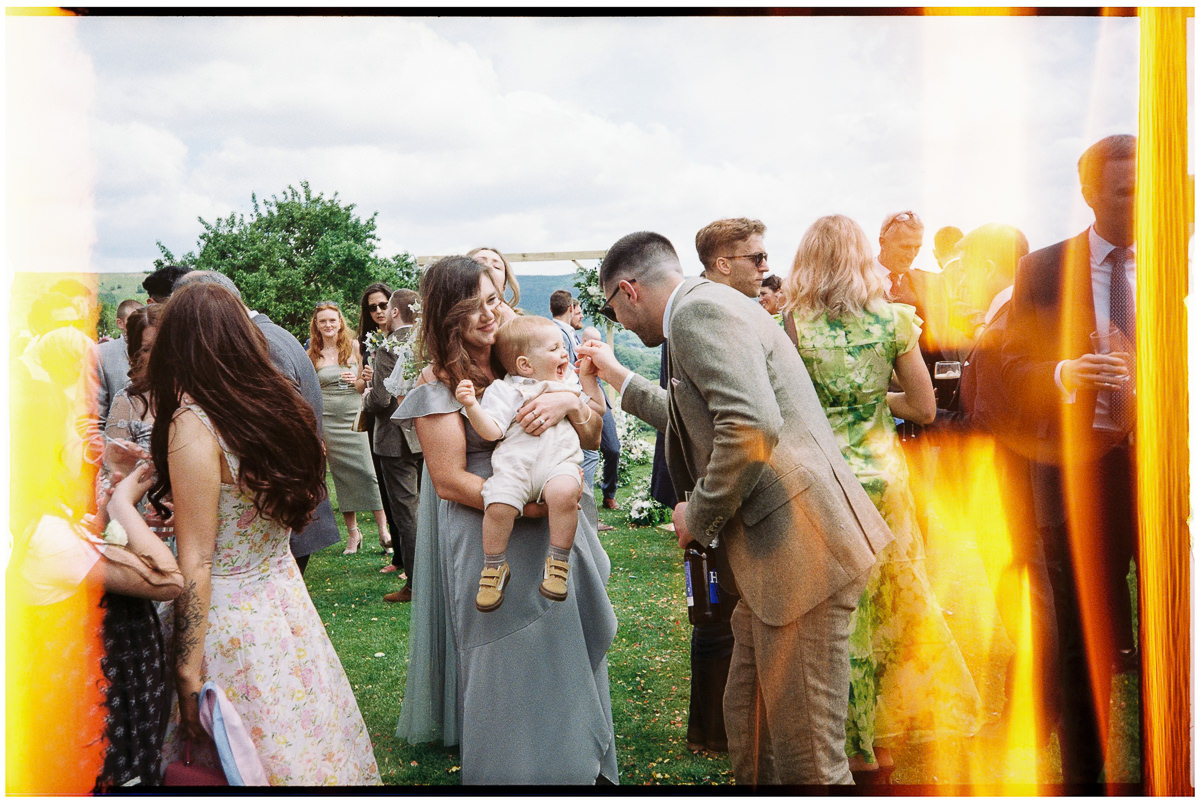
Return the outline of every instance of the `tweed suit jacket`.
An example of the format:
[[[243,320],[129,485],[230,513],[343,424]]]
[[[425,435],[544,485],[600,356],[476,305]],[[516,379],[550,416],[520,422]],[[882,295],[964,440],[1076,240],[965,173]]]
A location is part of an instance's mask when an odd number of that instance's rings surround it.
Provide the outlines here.
[[[266,338],[272,362],[277,370],[292,381],[297,390],[313,409],[315,415],[317,431],[321,435],[323,407],[319,381],[310,359],[296,338],[288,331],[274,323],[264,314],[258,313],[251,319]],[[325,547],[341,541],[330,502],[326,495],[319,503],[309,524],[300,532],[293,531],[290,540],[291,552],[297,557],[309,555]]]
[[[96,367],[98,375],[98,387],[97,396],[99,417],[102,429],[112,402],[118,392],[127,384],[130,367],[127,350],[127,342],[124,336],[96,345],[97,358]]]
[[[718,537],[739,594],[756,616],[772,627],[789,624],[859,577],[873,565],[876,553],[893,539],[885,523],[843,458],[802,360],[784,332],[763,309],[733,289],[702,279],[689,279],[679,289],[670,312],[667,389],[634,374],[622,398],[622,408],[666,433],[666,459],[678,497],[688,499],[687,526],[702,543]]]
[[[373,449],[376,454],[387,457],[403,457],[413,453],[399,422],[391,418],[399,404],[399,400],[384,387],[384,382],[395,368],[397,357],[385,349],[380,348],[375,351],[372,361],[373,370],[372,381],[366,396],[364,407],[370,413],[374,414]],[[404,325],[396,330],[395,334],[405,340],[414,332],[412,325]]]

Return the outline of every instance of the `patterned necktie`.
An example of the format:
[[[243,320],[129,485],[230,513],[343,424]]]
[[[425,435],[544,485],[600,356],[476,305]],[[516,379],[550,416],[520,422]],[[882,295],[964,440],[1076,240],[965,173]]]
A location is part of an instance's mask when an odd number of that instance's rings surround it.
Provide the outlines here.
[[[1111,269],[1110,298],[1110,320],[1112,325],[1120,329],[1126,337],[1130,353],[1129,358],[1132,362],[1136,331],[1132,291],[1125,269],[1132,252],[1125,248],[1114,248],[1110,253],[1108,259]],[[1135,382],[1131,372],[1129,380],[1111,392],[1110,414],[1115,424],[1123,428],[1130,426],[1133,420],[1136,407],[1134,395]]]

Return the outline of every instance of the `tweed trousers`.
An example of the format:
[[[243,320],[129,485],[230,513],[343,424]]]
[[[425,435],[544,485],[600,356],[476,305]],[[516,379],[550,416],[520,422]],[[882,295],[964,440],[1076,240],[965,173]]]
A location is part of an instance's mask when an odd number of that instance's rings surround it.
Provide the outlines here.
[[[778,627],[765,624],[741,601],[734,610],[731,621],[735,642],[724,698],[724,713],[735,782],[740,785],[816,785],[853,784],[846,753],[845,734],[850,678],[848,642],[851,618],[868,578],[868,571],[790,624]]]

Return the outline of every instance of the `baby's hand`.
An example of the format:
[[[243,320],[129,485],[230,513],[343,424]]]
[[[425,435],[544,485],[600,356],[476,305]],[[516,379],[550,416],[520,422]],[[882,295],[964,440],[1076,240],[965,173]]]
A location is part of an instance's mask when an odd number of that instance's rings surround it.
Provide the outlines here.
[[[474,387],[472,381],[468,379],[463,379],[457,387],[455,394],[456,398],[464,407],[469,408],[478,403],[475,394]]]

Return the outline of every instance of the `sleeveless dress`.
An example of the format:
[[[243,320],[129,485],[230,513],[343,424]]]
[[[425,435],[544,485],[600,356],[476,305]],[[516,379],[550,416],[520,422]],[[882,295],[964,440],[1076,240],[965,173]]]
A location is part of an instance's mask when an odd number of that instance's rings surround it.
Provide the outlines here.
[[[290,530],[282,524],[259,517],[252,500],[235,485],[221,484],[216,542],[212,568],[212,590],[201,675],[222,688],[251,735],[271,785],[336,786],[377,785],[381,782],[369,735],[342,666],[310,598],[289,547]],[[164,751],[168,763],[180,758],[182,749],[177,702],[173,709]],[[181,409],[193,410],[217,437],[236,482],[240,459],[228,451],[205,413],[193,403]],[[210,740],[203,745],[193,745],[193,761],[209,767],[221,767]]]
[[[975,734],[985,720],[981,696],[930,587],[908,470],[887,402],[887,391],[896,358],[917,346],[921,321],[911,305],[889,303],[859,316],[832,320],[824,313],[808,321],[794,315],[799,349],[843,455],[896,538],[879,555],[850,625],[851,686],[847,731],[847,754],[873,762],[875,745],[888,745],[898,736],[912,742]]]
[[[419,515],[418,558],[428,545],[437,547],[437,567],[414,571],[424,579],[439,574],[443,592],[439,600],[415,598],[410,628],[410,669],[429,659],[416,653],[421,643],[437,651],[443,621],[448,622],[452,639],[443,659],[458,677],[444,687],[448,698],[451,684],[457,689],[457,724],[464,784],[594,784],[600,775],[615,783],[618,777],[606,655],[618,625],[605,588],[611,567],[594,527],[581,515],[570,559],[568,599],[553,603],[538,593],[549,541],[546,519],[518,518],[506,553],[512,574],[501,608],[482,614],[474,606],[483,555],[481,538],[483,511],[436,498],[436,516]],[[438,382],[412,389],[392,417],[408,426],[419,417],[462,411],[451,390]],[[483,478],[490,476],[492,444],[482,440],[465,420],[467,470]],[[438,679],[425,676],[420,687],[411,674],[406,689],[405,707],[438,699]],[[428,525],[436,526],[437,540],[423,538]],[[415,587],[416,596],[432,585],[424,581]],[[422,507],[426,507],[425,489],[433,490],[431,482],[422,486]],[[443,719],[449,719],[449,701],[444,702]]]
[[[351,429],[361,403],[361,395],[352,387],[339,389],[339,374],[351,369],[347,366],[326,366],[317,370],[322,396],[322,423],[329,467],[332,474],[339,510],[345,512],[382,510],[382,504],[368,439],[366,432],[356,432]]]

